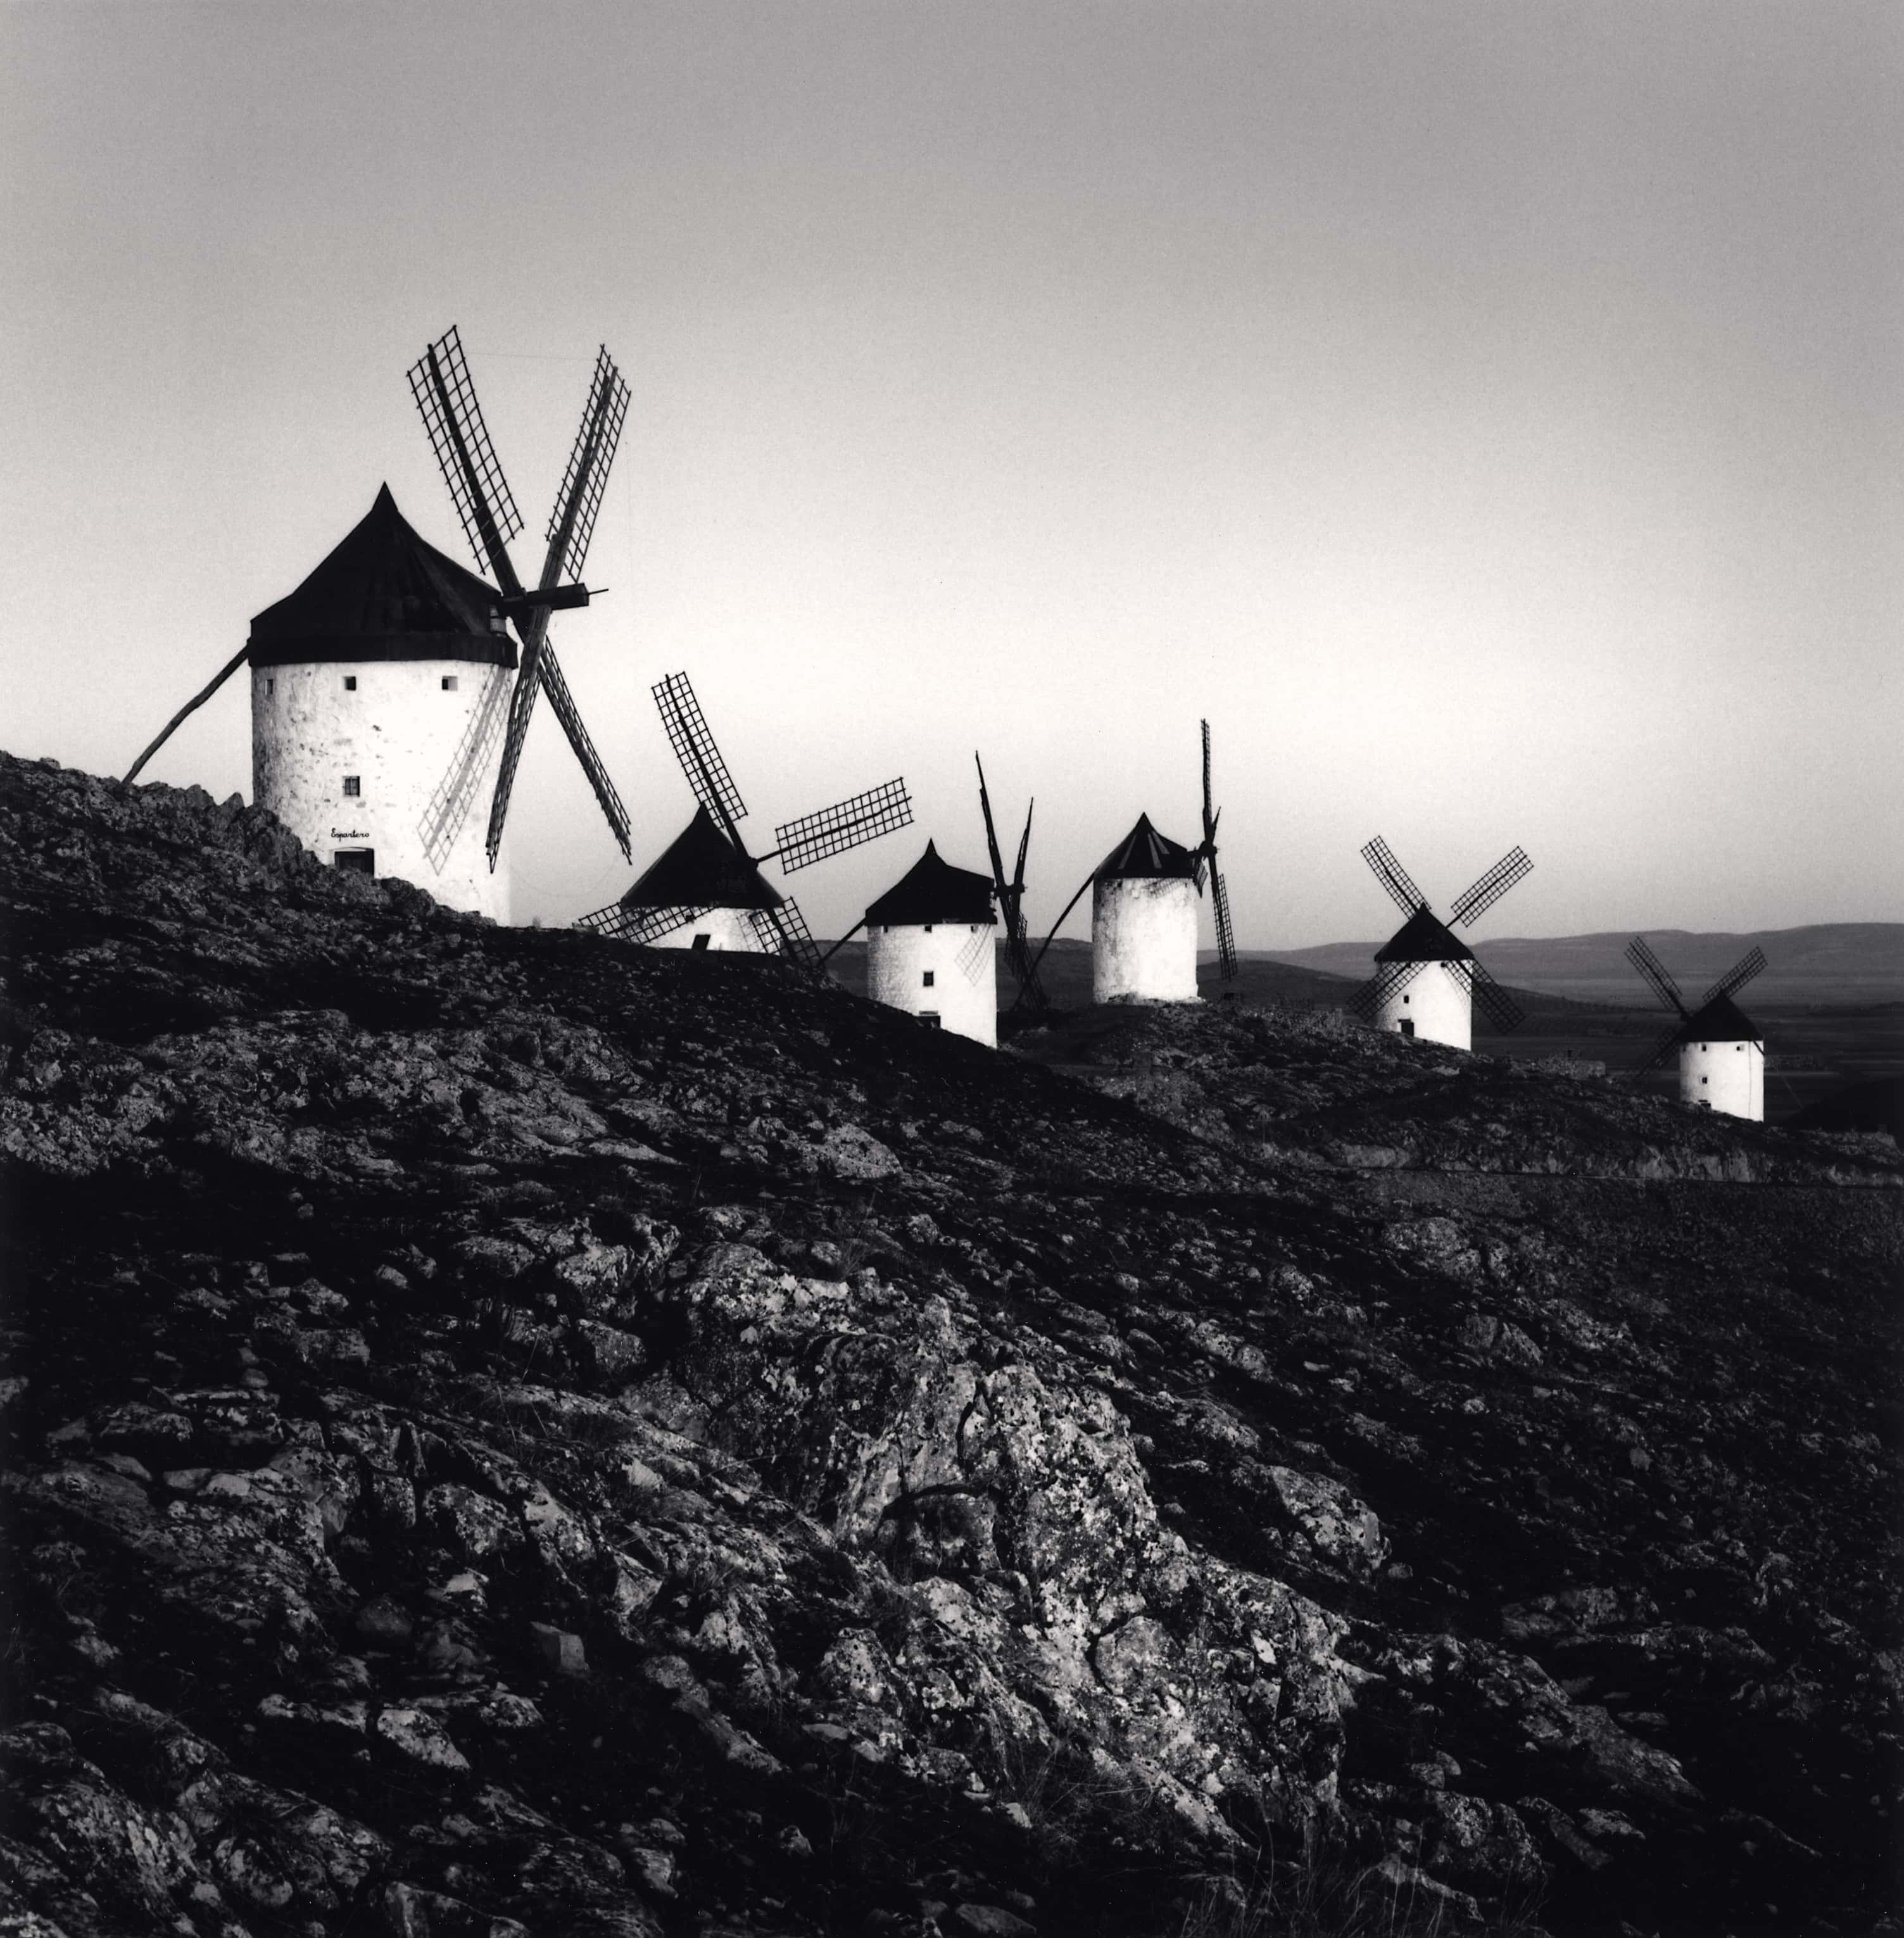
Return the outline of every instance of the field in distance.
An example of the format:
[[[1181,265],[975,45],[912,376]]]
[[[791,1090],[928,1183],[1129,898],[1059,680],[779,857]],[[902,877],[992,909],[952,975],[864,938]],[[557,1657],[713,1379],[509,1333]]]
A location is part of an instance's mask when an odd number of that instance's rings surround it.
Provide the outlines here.
[[[1755,945],[1763,948],[1772,966],[1742,995],[1746,1009],[1767,1034],[1767,1119],[1777,1122],[1817,1099],[1872,1078],[1904,1078],[1904,924],[1830,925],[1747,934],[1699,934],[1672,931],[1642,931],[1693,1001]],[[1629,933],[1486,942],[1477,952],[1526,1013],[1521,1028],[1503,1036],[1477,1016],[1476,1050],[1531,1061],[1562,1056],[1604,1063],[1614,1075],[1633,1071],[1660,1038],[1669,1020],[1623,958]],[[1371,972],[1374,941],[1285,952],[1244,951],[1235,981],[1225,984],[1210,951],[1199,956],[1199,985],[1206,1001],[1228,997],[1247,1004],[1341,1007]],[[1043,958],[1040,978],[1055,1007],[1076,1013],[1090,1006],[1090,947],[1085,940],[1055,941]],[[843,986],[864,993],[864,945],[855,940],[834,955],[829,969]],[[1016,992],[1000,952],[998,976],[1001,1007],[1009,1009]],[[1673,1093],[1672,1067],[1647,1080],[1661,1095]]]

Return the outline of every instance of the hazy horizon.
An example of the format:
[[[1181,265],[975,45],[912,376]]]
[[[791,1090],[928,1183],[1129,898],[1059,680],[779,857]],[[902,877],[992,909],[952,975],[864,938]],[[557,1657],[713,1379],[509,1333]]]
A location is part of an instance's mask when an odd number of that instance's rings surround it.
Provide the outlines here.
[[[1,9],[1,503],[20,580],[61,595],[6,639],[0,745],[116,773],[366,510],[382,481],[432,542],[467,558],[402,375],[426,342],[454,321],[533,540],[558,481],[598,341],[618,358],[633,400],[586,576],[608,596],[554,627],[575,697],[633,816],[639,870],[690,815],[648,688],[688,670],[767,847],[771,825],[903,772],[918,804],[916,827],[787,881],[818,932],[837,935],[934,840],[952,861],[985,865],[970,757],[979,748],[1009,843],[1036,793],[1028,917],[1038,934],[1142,809],[1177,840],[1195,837],[1198,718],[1213,721],[1224,855],[1242,946],[1278,952],[1380,931],[1391,909],[1356,851],[1380,832],[1438,907],[1517,841],[1537,864],[1481,933],[1756,929],[1887,918],[1898,906],[1904,779],[1896,753],[1904,528],[1897,297],[1904,266],[1903,21],[1877,5],[1067,6],[156,5]],[[539,709],[510,825],[518,919],[568,920],[631,879],[547,709]],[[248,712],[241,678],[174,738],[147,777],[249,794]]]

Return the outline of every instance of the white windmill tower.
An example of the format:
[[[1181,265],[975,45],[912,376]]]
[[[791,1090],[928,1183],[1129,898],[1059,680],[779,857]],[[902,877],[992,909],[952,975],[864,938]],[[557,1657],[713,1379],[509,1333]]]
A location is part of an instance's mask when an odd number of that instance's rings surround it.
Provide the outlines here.
[[[1129,834],[1103,860],[1092,875],[1092,999],[1095,1004],[1192,1002],[1198,1000],[1196,983],[1197,903],[1202,870],[1199,854],[1162,835],[1142,813]]]
[[[579,573],[626,409],[627,390],[603,351],[551,525],[540,585],[524,589],[505,548],[522,524],[493,454],[454,328],[430,349],[409,375],[466,532],[501,589],[472,575],[424,541],[402,517],[386,485],[366,517],[291,594],[256,617],[247,645],[172,720],[126,775],[131,782],[181,723],[246,662],[253,668],[254,794],[317,855],[342,868],[411,880],[449,905],[507,921],[510,882],[499,852],[514,773],[536,692],[547,690],[624,855],[629,852],[627,816],[579,718],[546,636],[550,609],[588,603]],[[470,810],[486,792],[491,803],[486,831]]]
[[[1635,1074],[1635,1080],[1661,1065],[1677,1047],[1679,1059],[1679,1098],[1683,1104],[1755,1121],[1763,1120],[1765,1053],[1763,1033],[1730,998],[1768,965],[1763,952],[1756,946],[1708,990],[1696,1010],[1688,1010],[1672,977],[1644,938],[1635,937],[1625,952],[1629,960],[1676,1020]]]
[[[669,675],[651,689],[670,740],[700,806],[687,828],[618,902],[579,919],[578,926],[648,946],[701,950],[778,952],[816,971],[823,960],[797,902],[774,889],[759,872],[759,863],[773,859],[790,873],[911,823],[912,806],[903,776],[775,828],[775,847],[757,858],[745,848],[737,825],[749,813],[702,713],[687,674]]]
[[[1352,1005],[1379,1029],[1468,1050],[1471,1046],[1471,1007],[1477,1003],[1499,1030],[1510,1031],[1523,1020],[1522,1012],[1461,940],[1438,919],[1382,838],[1377,836],[1361,849],[1362,857],[1408,919],[1375,954],[1376,975],[1352,998]],[[1468,927],[1531,870],[1533,864],[1517,846],[1454,901],[1450,919]]]
[[[869,996],[873,1001],[905,1011],[945,1029],[996,1047],[998,1004],[992,877],[950,866],[930,840],[919,861],[865,910]]]
[[[1019,974],[1022,1004],[1031,998],[1041,1007],[1045,998],[1036,981],[1038,964],[1086,889],[1093,889],[1092,938],[1093,1003],[1099,1004],[1196,1002],[1197,900],[1209,877],[1222,975],[1232,980],[1237,969],[1227,893],[1218,869],[1216,837],[1219,814],[1212,805],[1210,728],[1202,721],[1203,841],[1195,849],[1186,848],[1159,833],[1143,813],[1125,839],[1105,858],[1066,905],[1038,953]],[[1021,843],[1017,879],[1007,908],[1014,909],[1022,895],[1024,844]],[[992,840],[994,870],[1002,901],[1007,895],[1002,863]],[[991,834],[988,805],[985,812],[988,841]]]

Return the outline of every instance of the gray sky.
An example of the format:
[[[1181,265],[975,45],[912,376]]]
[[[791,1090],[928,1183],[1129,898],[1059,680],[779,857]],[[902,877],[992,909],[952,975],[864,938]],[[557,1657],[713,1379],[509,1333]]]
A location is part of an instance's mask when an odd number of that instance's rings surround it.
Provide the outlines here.
[[[771,824],[903,771],[921,825],[792,881],[817,931],[837,933],[934,837],[951,860],[982,867],[970,750],[1013,822],[1036,791],[1031,917],[1040,930],[1142,808],[1179,840],[1195,832],[1198,718],[1213,721],[1227,872],[1244,946],[1295,946],[1386,931],[1394,917],[1355,851],[1379,831],[1441,904],[1515,840],[1538,867],[1483,926],[1495,934],[1899,918],[1904,764],[1899,762],[1904,12],[1881,5],[0,5],[0,510],[22,598],[0,639],[0,745],[116,772],[363,512],[383,479],[427,536],[464,555],[402,375],[426,341],[456,321],[532,537],[553,497],[600,339],[622,363],[633,402],[588,574],[611,596],[556,627],[569,677],[651,859],[691,810],[647,692],[664,672],[689,670],[767,846]],[[510,825],[520,914],[561,920],[613,898],[630,879],[552,718],[539,713]],[[237,681],[161,755],[152,777],[249,791],[248,713]]]

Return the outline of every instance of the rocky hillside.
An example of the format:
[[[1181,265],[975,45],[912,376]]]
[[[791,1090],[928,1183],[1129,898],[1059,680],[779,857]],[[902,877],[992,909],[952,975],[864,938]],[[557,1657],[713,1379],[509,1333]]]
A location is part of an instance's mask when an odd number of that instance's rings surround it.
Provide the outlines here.
[[[7,912],[7,1626],[0,1931],[87,1935],[909,1934],[1872,1931],[1893,1902],[1900,1715],[1895,1285],[1904,1221],[1895,1145],[1727,1125],[1554,1076],[1268,1013],[1107,1019],[1064,1046],[1082,1075],[978,1049],[764,961],[646,953],[579,934],[493,930],[397,885],[329,873],[241,804],[0,759],[0,876]]]

